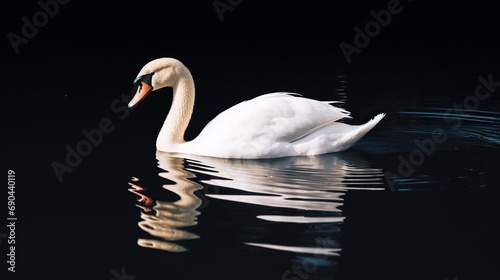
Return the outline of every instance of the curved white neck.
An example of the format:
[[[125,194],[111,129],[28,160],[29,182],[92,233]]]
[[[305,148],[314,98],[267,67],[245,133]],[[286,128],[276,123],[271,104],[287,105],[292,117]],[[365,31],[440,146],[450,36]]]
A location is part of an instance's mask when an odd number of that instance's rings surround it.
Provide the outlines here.
[[[192,76],[186,68],[186,71],[182,71],[178,77],[176,84],[172,86],[173,90],[173,97],[172,104],[163,126],[158,136],[156,145],[158,150],[168,151],[168,148],[176,144],[185,143],[184,134],[190,120],[193,111],[195,95],[194,82]]]

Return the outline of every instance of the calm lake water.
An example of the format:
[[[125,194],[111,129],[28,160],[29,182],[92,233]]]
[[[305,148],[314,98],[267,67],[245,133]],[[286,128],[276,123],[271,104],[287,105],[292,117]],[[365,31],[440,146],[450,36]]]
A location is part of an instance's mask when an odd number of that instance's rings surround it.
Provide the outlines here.
[[[137,245],[169,263],[161,265],[150,276],[181,279],[194,279],[201,276],[222,279],[362,279],[366,277],[396,279],[480,279],[498,274],[495,255],[498,230],[495,216],[498,212],[498,185],[500,113],[487,110],[451,114],[434,102],[434,107],[406,107],[404,111],[394,111],[368,136],[349,151],[327,155],[266,160],[228,160],[157,153],[157,174],[132,174],[128,190],[136,195],[131,201],[137,208]],[[461,121],[460,127],[452,127]]]
[[[124,120],[108,108],[119,93],[108,93],[115,81],[104,82],[104,89],[96,89],[100,106],[88,107],[96,101],[73,93],[90,89],[58,90],[58,95],[25,104],[20,97],[10,97],[20,107],[19,116],[34,108],[40,115],[39,120],[26,120],[20,117],[6,126],[6,143],[15,147],[25,147],[31,143],[29,136],[33,133],[42,138],[29,149],[15,148],[3,151],[18,176],[19,217],[17,263],[22,274],[31,270],[56,279],[82,277],[90,279],[332,279],[500,279],[498,214],[500,209],[500,87],[488,95],[485,86],[477,96],[475,88],[491,74],[494,81],[500,80],[500,76],[487,70],[444,62],[436,65],[393,63],[367,63],[364,68],[338,69],[333,63],[312,61],[320,65],[329,65],[313,83],[303,67],[311,61],[304,61],[293,67],[286,63],[265,71],[276,74],[276,83],[249,88],[259,77],[252,72],[216,73],[230,76],[231,84],[214,89],[222,92],[212,106],[197,105],[187,137],[192,138],[215,114],[246,97],[228,95],[233,88],[254,96],[273,88],[298,92],[313,98],[344,101],[340,106],[352,111],[352,124],[364,123],[377,113],[385,112],[387,117],[348,151],[318,156],[260,160],[229,160],[159,153],[154,150],[154,142],[169,102],[167,95],[149,97]],[[64,162],[66,145],[75,146],[83,137],[80,130],[95,128],[103,117],[108,117],[116,127],[93,152],[59,183],[51,167],[53,161]],[[206,104],[211,74],[203,78],[206,68],[193,70],[200,98],[197,104]],[[132,80],[119,88],[129,90],[135,71],[126,71]],[[18,91],[30,91],[35,86],[23,85]],[[240,69],[237,62],[229,62],[232,69]],[[302,80],[289,79],[294,75],[301,76]]]

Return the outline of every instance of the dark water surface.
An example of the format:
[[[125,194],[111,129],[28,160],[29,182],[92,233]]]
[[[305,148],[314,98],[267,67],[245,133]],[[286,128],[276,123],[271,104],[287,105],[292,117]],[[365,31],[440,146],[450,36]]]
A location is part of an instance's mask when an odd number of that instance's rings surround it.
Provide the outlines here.
[[[259,94],[283,90],[298,92],[312,98],[345,101],[341,106],[352,112],[352,124],[364,123],[377,113],[386,112],[386,117],[358,143],[345,152],[317,156],[262,160],[229,160],[157,153],[154,146],[157,134],[169,107],[169,89],[152,94],[131,113],[110,108],[121,92],[128,93],[134,76],[144,61],[135,61],[137,68],[120,70],[123,78],[87,85],[91,76],[68,76],[63,85],[46,97],[29,92],[50,90],[46,82],[20,84],[7,101],[20,107],[5,117],[5,168],[16,170],[18,191],[17,265],[20,273],[37,272],[52,279],[74,278],[110,279],[129,274],[138,279],[500,279],[499,257],[500,167],[500,86],[488,95],[475,96],[475,89],[481,83],[478,76],[500,80],[493,64],[456,60],[441,61],[413,59],[409,61],[375,59],[357,67],[339,69],[333,61],[319,57],[290,62],[289,57],[273,58],[260,76],[257,69],[264,58],[228,59],[212,73],[211,57],[204,57],[199,65],[190,60],[198,94],[193,118],[186,137],[191,140],[212,117],[231,105]],[[54,161],[65,163],[68,146],[75,147],[85,138],[81,131],[98,128],[103,118],[108,118],[115,130],[103,134],[102,141],[59,181],[51,165]],[[93,67],[93,61],[79,61],[73,67]],[[68,68],[68,62],[58,61],[52,67],[61,70]],[[311,75],[310,63],[318,68],[318,75]],[[118,61],[102,61],[108,66]],[[77,83],[83,87],[65,87]],[[30,101],[20,96],[24,92]]]

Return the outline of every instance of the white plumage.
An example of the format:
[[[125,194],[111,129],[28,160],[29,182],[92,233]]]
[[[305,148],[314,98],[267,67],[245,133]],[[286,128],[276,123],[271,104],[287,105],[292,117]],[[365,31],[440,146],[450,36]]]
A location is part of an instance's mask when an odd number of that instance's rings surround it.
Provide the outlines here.
[[[302,97],[298,94],[281,92],[262,95],[247,101],[242,102],[224,111],[214,118],[200,133],[193,141],[184,142],[184,133],[190,119],[194,104],[194,81],[189,71],[180,61],[170,58],[161,58],[152,61],[144,66],[140,72],[138,78],[153,74],[150,86],[153,90],[167,86],[173,87],[174,95],[171,108],[157,139],[157,149],[165,152],[182,153],[225,158],[272,158],[303,155],[314,155],[341,151],[350,147],[370,130],[383,118],[385,114],[379,114],[365,124],[356,126],[339,123],[339,119],[350,118],[350,113],[343,109],[332,106],[331,102],[319,101]],[[136,96],[128,106],[132,107],[146,95],[147,85],[138,89]]]

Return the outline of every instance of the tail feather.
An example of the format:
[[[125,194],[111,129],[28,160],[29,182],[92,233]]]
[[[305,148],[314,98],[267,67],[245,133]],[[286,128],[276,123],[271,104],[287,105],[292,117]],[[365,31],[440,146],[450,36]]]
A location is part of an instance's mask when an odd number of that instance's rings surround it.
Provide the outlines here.
[[[344,150],[352,146],[353,145],[364,136],[371,130],[384,118],[385,114],[386,113],[382,113],[377,115],[363,125],[351,126],[349,127],[351,131],[345,134],[349,137],[348,138],[346,142],[345,143],[345,147],[342,149]]]
[[[386,114],[382,113],[377,115],[365,124],[359,125],[350,125],[348,124],[335,122],[323,128],[319,129],[292,143],[297,154],[307,154],[311,155],[343,151],[349,148],[353,145],[380,122]]]

